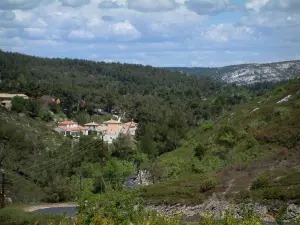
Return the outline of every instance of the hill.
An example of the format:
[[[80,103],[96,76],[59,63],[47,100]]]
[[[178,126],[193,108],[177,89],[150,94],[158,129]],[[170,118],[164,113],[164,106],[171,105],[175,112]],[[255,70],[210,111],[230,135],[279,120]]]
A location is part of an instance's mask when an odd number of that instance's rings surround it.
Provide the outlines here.
[[[239,85],[246,85],[264,82],[275,82],[287,80],[294,78],[299,76],[300,72],[300,60],[296,61],[290,61],[280,62],[261,64],[246,64],[236,65],[221,67],[212,68],[198,67],[179,67],[167,68],[173,71],[180,71],[186,73],[192,74],[196,74],[199,76],[205,75],[213,77],[218,80],[222,81],[226,83],[235,83]]]
[[[226,113],[214,122],[210,121],[203,122],[199,127],[189,132],[188,138],[181,141],[182,146],[172,152],[162,155],[156,159],[152,171],[154,178],[158,183],[141,189],[141,194],[149,203],[162,204],[178,204],[196,205],[201,203],[214,194],[229,201],[244,202],[259,202],[277,208],[285,203],[299,203],[300,199],[299,191],[300,185],[300,156],[299,139],[300,127],[298,122],[300,118],[300,80],[292,80],[286,85],[279,86],[274,90],[245,104],[235,106],[231,112]]]
[[[139,123],[138,139],[147,136],[144,140],[156,141],[155,148],[151,150],[153,155],[157,155],[175,149],[178,145],[178,141],[186,135],[186,129],[197,125],[200,120],[214,118],[233,105],[246,101],[251,98],[251,94],[244,89],[231,85],[225,86],[207,77],[188,76],[179,72],[172,72],[166,69],[156,68],[148,66],[116,63],[109,63],[81,60],[40,58],[16,53],[11,53],[0,51],[0,66],[1,76],[0,91],[25,93],[32,98],[39,98],[44,95],[52,96],[61,100],[62,110],[68,117],[78,119],[78,117],[89,118],[100,111],[109,114],[117,114],[127,121],[133,119]]]

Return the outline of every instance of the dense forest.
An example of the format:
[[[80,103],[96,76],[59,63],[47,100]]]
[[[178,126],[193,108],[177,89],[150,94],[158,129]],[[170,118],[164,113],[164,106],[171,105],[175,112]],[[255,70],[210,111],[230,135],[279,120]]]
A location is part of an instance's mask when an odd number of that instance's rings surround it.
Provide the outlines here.
[[[148,66],[113,63],[96,62],[84,60],[58,59],[39,58],[15,53],[0,52],[0,91],[13,93],[20,92],[37,99],[44,95],[50,95],[60,99],[63,111],[69,118],[85,112],[91,116],[99,109],[107,113],[114,113],[122,116],[124,120],[134,119],[140,125],[138,138],[142,138],[156,142],[156,148],[151,150],[153,155],[161,154],[172,150],[178,147],[178,141],[183,138],[187,128],[195,126],[202,120],[212,119],[217,117],[226,110],[230,109],[233,105],[245,102],[250,98],[250,94],[242,88],[232,85],[222,85],[207,77],[201,77],[186,75],[179,72],[172,72],[166,69],[156,68]]]

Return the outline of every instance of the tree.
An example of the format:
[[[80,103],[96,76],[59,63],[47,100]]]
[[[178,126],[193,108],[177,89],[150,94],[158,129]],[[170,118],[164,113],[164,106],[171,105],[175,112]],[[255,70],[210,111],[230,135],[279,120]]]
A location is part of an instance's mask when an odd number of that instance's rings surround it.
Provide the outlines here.
[[[27,101],[26,108],[29,115],[29,116],[34,118],[39,116],[40,108],[39,102],[35,99],[31,99]]]
[[[151,126],[147,126],[145,129],[144,134],[141,138],[140,136],[140,149],[145,153],[151,158],[153,158],[157,156],[157,149],[153,140],[153,128]]]
[[[12,108],[11,108],[12,110],[17,112],[19,113],[24,112],[26,103],[26,101],[23,97],[15,96],[17,97],[13,97],[11,104],[12,102]]]
[[[124,159],[129,160],[132,156],[135,150],[134,147],[132,140],[130,135],[124,134],[121,133],[116,140],[113,141],[112,150],[112,156],[122,159]]]
[[[203,145],[199,143],[194,150],[195,156],[200,160],[202,160],[206,152],[206,150],[203,146]]]
[[[51,114],[48,110],[42,109],[41,111],[40,109],[39,116],[43,121],[48,122],[52,121],[53,119],[52,115]]]

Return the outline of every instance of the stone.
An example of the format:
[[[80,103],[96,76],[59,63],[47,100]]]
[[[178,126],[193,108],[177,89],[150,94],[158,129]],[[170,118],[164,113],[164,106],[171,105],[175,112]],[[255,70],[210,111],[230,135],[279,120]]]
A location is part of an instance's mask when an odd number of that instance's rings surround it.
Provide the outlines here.
[[[290,204],[290,206],[289,204],[283,217],[284,222],[285,221],[294,221],[300,218],[300,210],[299,206],[298,206],[294,204]]]

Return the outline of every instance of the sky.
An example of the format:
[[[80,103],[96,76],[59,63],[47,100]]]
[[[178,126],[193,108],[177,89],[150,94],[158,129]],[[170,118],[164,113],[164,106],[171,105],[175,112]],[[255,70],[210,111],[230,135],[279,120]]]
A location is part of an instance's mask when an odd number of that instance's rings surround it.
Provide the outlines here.
[[[260,63],[300,59],[300,0],[0,0],[0,49],[10,51],[45,57],[76,58],[98,61],[130,63],[158,66],[217,67],[228,65],[247,63]]]

